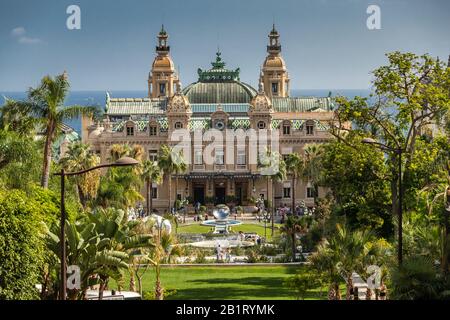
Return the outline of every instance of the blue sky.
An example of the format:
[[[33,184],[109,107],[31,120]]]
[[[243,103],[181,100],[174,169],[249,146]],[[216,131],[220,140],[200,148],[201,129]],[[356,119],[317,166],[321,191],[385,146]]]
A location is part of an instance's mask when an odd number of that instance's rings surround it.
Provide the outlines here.
[[[156,36],[163,22],[170,36],[171,54],[180,71],[183,86],[197,80],[197,68],[208,68],[219,45],[228,67],[241,69],[241,80],[256,86],[260,67],[266,55],[267,35],[274,20],[281,35],[282,50],[291,78],[291,89],[306,89],[367,88],[370,83],[370,71],[386,62],[384,53],[396,50],[428,53],[446,60],[450,52],[450,1],[444,0],[275,0],[192,0],[188,1],[174,0],[161,1],[147,0],[88,0],[84,1],[48,0],[0,0],[0,91],[22,91],[37,84],[42,76],[67,70],[73,90],[146,90],[146,81],[155,52]],[[66,9],[71,3],[81,7],[81,30],[67,30],[66,25]],[[376,3],[381,9],[381,30],[368,30],[366,26],[367,6]]]

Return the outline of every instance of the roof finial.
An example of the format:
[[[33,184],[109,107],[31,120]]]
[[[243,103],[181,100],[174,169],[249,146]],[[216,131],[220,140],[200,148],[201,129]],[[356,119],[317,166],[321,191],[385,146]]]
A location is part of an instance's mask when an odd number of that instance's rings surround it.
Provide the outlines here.
[[[165,35],[166,33],[165,29],[164,28],[164,24],[161,25],[160,35]]]
[[[264,93],[263,75],[263,72],[261,66],[260,68],[260,76],[258,90],[259,93]]]

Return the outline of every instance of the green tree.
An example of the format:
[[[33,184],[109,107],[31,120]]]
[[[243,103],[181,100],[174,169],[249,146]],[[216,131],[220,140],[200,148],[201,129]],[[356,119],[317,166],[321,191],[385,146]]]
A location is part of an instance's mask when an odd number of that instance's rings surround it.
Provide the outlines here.
[[[346,292],[346,300],[350,299],[351,291],[353,287],[352,278],[352,273],[358,271],[365,257],[366,253],[365,249],[371,239],[371,234],[366,231],[355,231],[351,230],[345,226],[338,225],[336,227],[336,232],[330,239],[328,244],[330,249],[337,255],[338,259],[337,268],[341,274],[345,277],[347,289]]]
[[[36,134],[37,124],[38,123],[36,118],[29,114],[29,106],[24,102],[20,101],[16,101],[12,99],[6,99],[5,104],[0,107],[0,128],[5,131],[14,132],[20,136],[25,137],[32,137]]]
[[[262,171],[261,172],[266,176],[267,182],[267,190],[269,190],[270,181],[272,184],[272,197],[270,200],[272,205],[270,209],[271,209],[271,223],[272,225],[271,230],[271,234],[273,237],[274,229],[274,221],[275,203],[275,199],[274,192],[275,188],[274,183],[286,180],[287,175],[286,164],[279,153],[271,151],[267,151],[259,160],[259,166]],[[269,193],[267,196],[269,201]]]
[[[38,293],[35,286],[39,282],[41,269],[43,264],[44,244],[42,235],[45,231],[41,223],[44,219],[41,205],[26,195],[23,191],[13,190],[0,190],[0,299],[38,299]]]
[[[175,151],[167,145],[162,145],[159,151],[158,160],[158,166],[162,169],[168,180],[169,196],[169,205],[168,209],[171,213],[172,205],[175,206],[172,202],[171,196],[172,192],[172,175],[175,174],[176,176],[176,182],[175,193],[178,194],[178,175],[187,170],[187,166],[181,153]]]
[[[0,185],[10,189],[18,189],[29,190],[31,186],[35,181],[39,181],[40,165],[38,164],[42,162],[41,149],[41,143],[38,141],[34,141],[32,137],[21,135],[13,131],[7,131],[0,128]]]
[[[63,158],[61,158],[59,162],[64,169],[69,172],[73,172],[85,170],[91,168],[100,164],[100,157],[98,156],[90,150],[90,146],[81,142],[76,142],[69,145],[68,149],[65,153]],[[99,186],[100,178],[100,170],[94,170],[87,173],[72,177],[75,181],[80,202],[85,209],[88,200],[95,198]]]
[[[316,251],[308,258],[311,263],[313,268],[318,271],[319,274],[325,282],[326,280],[329,284],[328,295],[328,300],[341,300],[341,295],[339,285],[342,279],[338,269],[339,257],[334,250],[330,249],[329,243],[325,238],[317,247]]]
[[[38,87],[29,89],[28,100],[24,102],[20,102],[20,106],[24,112],[30,116],[35,118],[45,135],[43,166],[42,169],[41,184],[44,188],[48,187],[51,162],[52,159],[51,146],[60,132],[64,121],[73,119],[81,115],[89,115],[93,113],[95,108],[91,107],[74,105],[72,106],[63,106],[69,90],[69,83],[67,79],[67,74],[64,73],[53,78],[49,76],[45,76]]]
[[[292,193],[291,195],[292,201],[292,211],[290,212],[294,213],[295,211],[295,200],[296,186],[298,178],[302,176],[304,171],[304,160],[302,156],[298,153],[294,152],[288,155],[285,160],[286,168],[287,173],[291,175],[292,179],[292,185],[291,189]]]
[[[290,215],[283,226],[281,228],[282,233],[286,234],[290,242],[291,246],[292,261],[296,261],[297,243],[297,235],[300,233],[305,233],[306,231],[306,225],[304,219],[294,216],[295,215]]]
[[[142,185],[142,181],[141,177],[142,173],[142,166],[135,166],[131,167],[115,167],[109,168],[105,176],[102,176],[100,180],[100,185],[95,202],[95,204],[102,206],[103,208],[116,207],[126,209],[135,205],[136,202],[144,199],[140,192]],[[111,146],[109,161],[114,162],[120,158],[126,156],[133,158],[141,163],[145,153],[141,145],[136,145],[131,146],[127,144],[116,144]]]
[[[356,97],[352,100],[342,97],[336,99],[338,107],[336,111],[336,119],[331,125],[331,133],[341,141],[349,143],[346,138],[351,130],[362,136],[370,136],[391,148],[403,150],[404,160],[402,173],[404,182],[403,188],[406,196],[412,187],[411,178],[411,173],[414,169],[412,165],[414,157],[418,155],[416,151],[418,141],[422,134],[428,130],[430,125],[441,122],[450,107],[450,70],[441,62],[426,55],[418,56],[412,53],[393,52],[387,54],[388,64],[377,68],[373,73],[374,94],[369,98]],[[392,211],[395,215],[399,204],[397,190],[398,181],[397,166],[397,155],[389,151],[386,155],[391,173],[390,177],[392,201]],[[348,121],[353,121],[353,129],[348,125]]]
[[[152,199],[151,188],[154,182],[158,185],[162,183],[163,173],[161,169],[156,161],[147,160],[142,163],[143,170],[142,168],[142,177],[146,184],[146,211],[148,215],[152,214],[153,212]]]
[[[445,282],[445,278],[440,277],[438,267],[434,264],[432,260],[427,257],[416,256],[418,257],[407,257],[401,266],[395,266],[391,272],[391,284],[392,288],[390,298],[401,300],[433,300],[447,298],[448,300],[449,284]]]
[[[327,188],[337,203],[333,207],[333,215],[344,216],[347,223],[353,228],[372,228],[383,237],[392,237],[393,229],[390,198],[389,178],[391,178],[389,170],[385,167],[385,160],[382,152],[360,142],[360,137],[348,135],[347,140],[351,145],[337,140],[324,144],[321,159],[321,177],[320,185]]]

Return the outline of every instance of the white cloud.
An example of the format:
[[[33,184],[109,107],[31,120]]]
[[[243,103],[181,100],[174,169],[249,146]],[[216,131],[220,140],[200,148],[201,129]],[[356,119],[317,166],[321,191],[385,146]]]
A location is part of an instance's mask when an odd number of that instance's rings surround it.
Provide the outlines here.
[[[23,27],[18,27],[14,28],[11,32],[11,35],[15,37],[24,35],[26,32],[25,28]]]
[[[17,39],[18,43],[23,44],[38,44],[42,42],[42,40],[38,38],[29,37],[26,35],[26,31],[25,28],[20,26],[13,29],[12,28],[11,34],[13,37]]]
[[[19,38],[18,42],[22,44],[37,44],[42,42],[41,39],[37,38],[32,38],[24,36],[23,36]]]

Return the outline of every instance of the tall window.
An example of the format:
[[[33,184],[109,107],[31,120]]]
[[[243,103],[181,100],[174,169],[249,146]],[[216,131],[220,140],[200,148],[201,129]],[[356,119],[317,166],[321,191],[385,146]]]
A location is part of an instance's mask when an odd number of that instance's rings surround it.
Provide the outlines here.
[[[203,154],[201,149],[196,149],[194,155],[194,164],[197,165],[202,165],[203,163]]]
[[[272,85],[272,93],[274,94],[278,94],[278,82],[273,82]]]
[[[134,127],[130,126],[127,126],[126,130],[127,136],[133,136],[134,134]]]
[[[291,130],[291,126],[288,124],[283,124],[283,134],[286,135],[290,135]]]
[[[149,160],[153,162],[157,161],[158,156],[156,155],[158,155],[158,151],[156,150],[149,150]]]
[[[246,152],[245,148],[238,148],[237,151],[237,164],[240,165],[245,165],[246,163]]]
[[[314,124],[312,123],[307,123],[306,126],[306,134],[309,135],[313,135],[314,131]]]
[[[166,84],[164,83],[160,83],[159,86],[160,95],[161,95],[165,96],[166,94]]]
[[[151,195],[152,199],[157,199],[158,196],[157,187],[155,187],[153,186],[151,190]]]
[[[224,150],[220,148],[217,148],[215,151],[215,164],[219,165],[223,165],[224,163]]]
[[[157,134],[157,126],[150,126],[149,128],[150,136],[156,136]]]
[[[317,194],[317,190],[313,187],[312,186],[308,186],[306,190],[307,192],[307,198],[315,198]]]
[[[283,197],[286,198],[290,198],[291,196],[291,188],[289,187],[284,187],[283,190]]]

